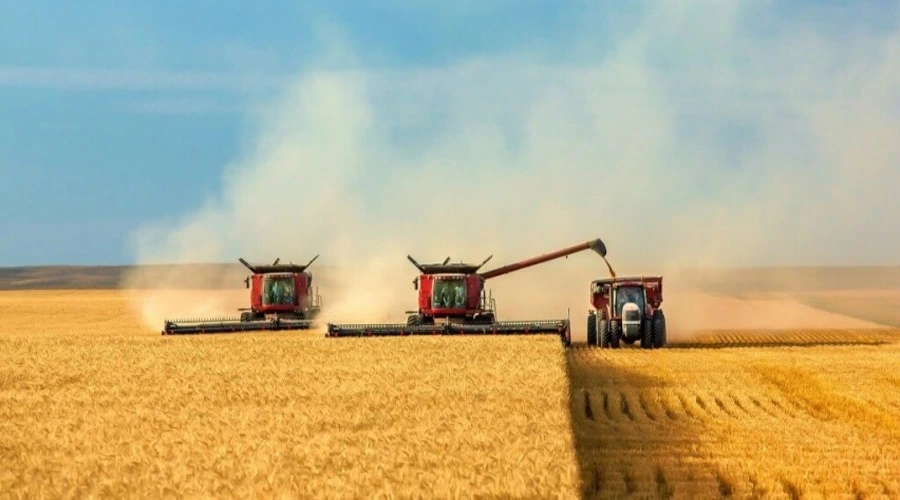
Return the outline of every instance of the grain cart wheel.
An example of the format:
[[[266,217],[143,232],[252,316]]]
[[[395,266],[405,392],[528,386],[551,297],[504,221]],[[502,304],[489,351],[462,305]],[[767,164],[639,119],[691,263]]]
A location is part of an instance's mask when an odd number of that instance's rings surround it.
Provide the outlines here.
[[[652,322],[653,326],[653,339],[654,347],[658,348],[666,346],[667,342],[666,320],[662,310],[656,310],[654,313]]]
[[[597,321],[598,334],[600,338],[600,348],[606,348],[611,346],[611,332],[610,323],[604,316],[600,316],[598,322]]]
[[[594,311],[590,311],[587,318],[587,346],[595,346],[598,344],[597,331],[597,319],[596,315]]]
[[[641,347],[644,349],[652,349],[654,346],[654,328],[642,328],[641,333]]]
[[[614,349],[619,349],[622,336],[622,326],[621,322],[611,322],[610,327],[610,347]]]

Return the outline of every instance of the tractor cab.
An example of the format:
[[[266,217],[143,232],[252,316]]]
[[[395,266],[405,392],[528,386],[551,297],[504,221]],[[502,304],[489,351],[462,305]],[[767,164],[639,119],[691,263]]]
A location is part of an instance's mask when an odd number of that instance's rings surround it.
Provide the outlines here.
[[[311,277],[309,273],[301,272],[299,273],[271,273],[255,274],[248,277],[248,285],[251,297],[251,309],[256,313],[277,313],[296,312],[309,306]]]
[[[262,293],[261,302],[263,306],[280,305],[294,305],[296,300],[296,287],[295,276],[291,274],[270,274],[262,276]]]
[[[622,285],[613,287],[613,299],[615,306],[615,310],[614,317],[622,317],[623,311],[629,304],[633,304],[635,310],[640,311],[645,310],[646,299],[644,286],[636,285]]]
[[[447,276],[436,276],[432,282],[431,309],[464,309],[468,306],[467,293],[467,281],[465,275],[451,275]]]
[[[305,265],[290,264],[280,264],[278,260],[268,265],[250,264],[243,259],[239,259],[253,274],[246,278],[245,283],[250,292],[250,308],[242,315],[246,320],[274,315],[285,317],[312,318],[321,310],[321,299],[312,287],[312,274],[306,270],[318,256]]]
[[[418,291],[418,310],[414,313],[430,317],[447,317],[464,318],[482,314],[487,311],[486,303],[490,300],[485,294],[483,279],[477,274],[465,274],[452,273],[448,274],[423,274],[414,280],[414,284]]]
[[[449,257],[440,263],[428,264],[421,264],[411,257],[406,256],[422,274],[413,280],[414,287],[418,292],[418,307],[416,311],[408,311],[410,323],[433,323],[435,319],[460,321],[478,319],[485,321],[493,321],[492,306],[492,298],[488,297],[484,289],[484,278],[477,272],[490,258],[485,259],[480,265],[461,262],[451,263]]]

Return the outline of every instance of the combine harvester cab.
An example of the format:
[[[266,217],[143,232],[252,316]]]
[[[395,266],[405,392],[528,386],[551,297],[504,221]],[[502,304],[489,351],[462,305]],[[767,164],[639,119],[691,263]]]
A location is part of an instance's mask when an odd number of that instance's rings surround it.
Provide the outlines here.
[[[407,312],[408,316],[406,324],[328,324],[326,335],[330,337],[365,336],[443,335],[454,334],[522,335],[533,334],[558,334],[566,343],[569,336],[569,319],[497,322],[495,299],[484,289],[486,280],[589,249],[605,257],[606,249],[600,238],[485,272],[477,272],[493,257],[490,256],[479,264],[451,263],[449,257],[440,264],[420,264],[411,256],[406,257],[422,274],[412,282],[418,293],[418,310]]]
[[[593,310],[589,310],[586,327],[586,338],[582,342],[590,347],[619,348],[621,342],[631,345],[638,341],[643,349],[652,349],[665,347],[667,343],[666,318],[661,308],[663,297],[663,277],[657,276],[617,277],[612,272],[613,278],[596,280],[591,283],[591,303]]]
[[[279,330],[301,330],[310,329],[321,310],[321,298],[312,287],[312,274],[305,270],[318,258],[317,254],[307,265],[287,264],[279,264],[279,258],[271,265],[253,265],[242,258],[238,260],[253,273],[245,279],[245,285],[250,291],[250,307],[241,309],[240,317],[218,318],[180,319],[165,320],[162,335],[231,333]]]

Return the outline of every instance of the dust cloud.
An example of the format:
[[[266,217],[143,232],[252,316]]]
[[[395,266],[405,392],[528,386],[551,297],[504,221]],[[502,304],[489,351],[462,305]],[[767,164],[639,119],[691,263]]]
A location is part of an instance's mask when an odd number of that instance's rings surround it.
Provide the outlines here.
[[[483,55],[433,67],[370,68],[353,57],[351,40],[338,42],[340,57],[312,63],[252,117],[256,131],[241,157],[224,169],[220,194],[173,224],[149,224],[134,236],[137,263],[233,262],[238,258],[302,262],[322,254],[312,269],[325,301],[325,321],[400,321],[417,302],[411,281],[417,275],[406,254],[425,262],[492,259],[485,269],[598,237],[604,239],[617,274],[665,274],[667,299],[688,290],[687,267],[867,263],[896,261],[900,202],[893,192],[900,181],[900,34],[897,21],[879,30],[844,31],[770,17],[761,2],[654,2],[616,43],[594,39],[590,25],[607,13],[586,9],[576,39],[556,61],[526,51]],[[604,261],[589,251],[488,281],[502,319],[557,318],[571,314],[575,328],[583,328],[590,280],[608,276]],[[161,315],[192,314],[193,304],[167,291],[135,290],[135,305],[156,328]],[[240,277],[229,276],[239,298],[199,303],[205,313],[230,313],[247,302]],[[126,282],[164,286],[173,276],[130,276]],[[226,277],[211,275],[208,282],[223,286]]]

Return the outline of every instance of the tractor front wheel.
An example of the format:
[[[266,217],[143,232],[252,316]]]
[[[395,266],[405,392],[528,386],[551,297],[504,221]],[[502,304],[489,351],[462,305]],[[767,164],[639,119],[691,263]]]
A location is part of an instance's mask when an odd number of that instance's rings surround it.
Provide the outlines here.
[[[618,349],[623,335],[622,326],[621,322],[611,322],[609,329],[610,331],[610,342],[609,347],[614,349]]]
[[[611,338],[611,330],[609,322],[605,317],[600,317],[597,323],[598,334],[600,338],[600,348],[606,348],[611,346],[612,339]]]

